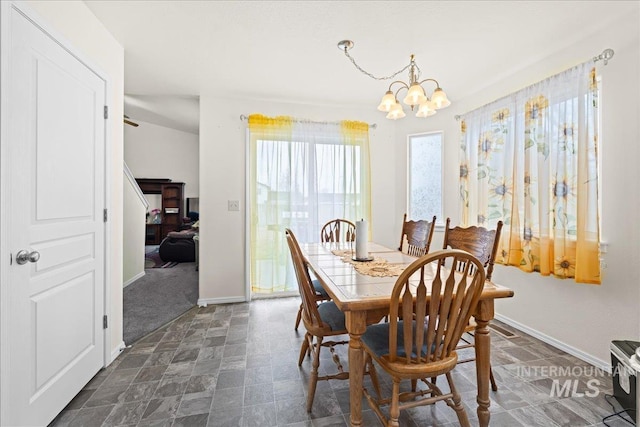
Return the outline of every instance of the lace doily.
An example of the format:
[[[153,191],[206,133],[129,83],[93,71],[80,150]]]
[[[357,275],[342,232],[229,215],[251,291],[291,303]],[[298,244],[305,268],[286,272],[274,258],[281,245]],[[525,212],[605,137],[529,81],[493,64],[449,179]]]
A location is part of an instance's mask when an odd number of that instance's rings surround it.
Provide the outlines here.
[[[352,250],[333,250],[331,251],[333,255],[341,257],[341,258],[346,257],[351,257],[353,252]]]
[[[333,254],[340,257],[343,262],[352,264],[358,273],[370,276],[379,277],[384,277],[399,276],[405,268],[405,266],[400,264],[393,264],[382,258],[377,256],[371,261],[355,261],[352,259],[353,253],[351,250],[332,250]]]

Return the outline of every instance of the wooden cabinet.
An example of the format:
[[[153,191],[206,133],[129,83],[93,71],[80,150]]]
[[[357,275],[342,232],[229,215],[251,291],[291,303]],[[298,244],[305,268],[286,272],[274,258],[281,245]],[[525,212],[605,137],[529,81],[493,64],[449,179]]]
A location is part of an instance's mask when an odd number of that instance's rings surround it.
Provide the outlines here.
[[[137,182],[142,192],[146,194],[162,194],[162,184],[171,183],[171,179],[143,178],[136,178],[136,182]]]
[[[157,179],[135,178],[143,193],[148,194],[161,194],[161,224],[147,224],[146,233],[146,244],[159,244],[167,235],[170,231],[177,231],[182,223],[182,218],[187,214],[184,210],[184,182],[173,182],[169,179]]]
[[[162,184],[162,191],[161,195],[162,199],[162,230],[161,234],[163,239],[170,231],[177,231],[182,223],[182,219],[185,215],[184,208],[184,183],[168,183],[166,184]]]

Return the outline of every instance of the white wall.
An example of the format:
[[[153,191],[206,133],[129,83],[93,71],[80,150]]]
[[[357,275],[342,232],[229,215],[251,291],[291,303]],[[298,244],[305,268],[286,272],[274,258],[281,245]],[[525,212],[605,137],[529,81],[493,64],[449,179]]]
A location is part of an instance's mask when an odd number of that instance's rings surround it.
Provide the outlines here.
[[[185,197],[199,197],[199,139],[198,135],[137,120],[138,127],[124,126],[124,159],[136,178],[168,178],[175,182],[185,182]],[[150,206],[151,209],[160,206]]]
[[[122,196],[123,182],[122,164],[123,154],[123,120],[124,66],[124,52],[122,47],[103,26],[83,2],[57,1],[30,1],[26,3],[91,62],[109,76],[110,87],[108,88],[107,101],[110,107],[110,116],[107,133],[107,155],[109,159],[109,174],[111,181],[107,183],[109,193],[110,211],[107,240],[109,245],[108,260],[110,267],[107,273],[110,311],[109,316],[110,350],[113,357],[117,356],[122,343],[122,239],[123,235],[122,220],[123,200]]]
[[[370,131],[372,186],[375,190],[372,199],[372,215],[371,222],[374,240],[392,245],[397,243],[400,233],[400,223],[394,215],[395,174],[394,169],[397,143],[394,139],[394,125],[383,118],[374,106],[368,110],[269,102],[260,100],[221,100],[211,95],[200,95],[200,194],[200,266],[199,287],[200,303],[243,301],[245,297],[245,235],[246,135],[247,122],[239,120],[241,114],[259,113],[271,116],[288,115],[298,118],[322,121],[349,119],[378,124],[377,128]],[[227,212],[227,200],[240,200],[240,212]]]
[[[123,190],[123,248],[122,252],[123,266],[123,271],[122,282],[124,288],[145,274],[145,253],[146,215],[148,203],[145,197],[141,192],[132,174],[127,174],[125,166],[125,176]]]
[[[601,286],[577,284],[573,281],[540,276],[536,273],[526,274],[514,267],[496,266],[493,277],[496,282],[512,288],[516,297],[496,302],[496,311],[504,320],[524,328],[557,345],[565,345],[570,352],[603,367],[609,366],[609,343],[615,339],[640,340],[640,235],[638,223],[640,170],[637,163],[640,157],[638,120],[640,111],[639,104],[640,46],[638,24],[640,17],[637,12],[579,42],[560,50],[553,56],[526,67],[522,71],[462,100],[454,100],[452,106],[440,112],[423,125],[412,119],[404,119],[398,131],[398,138],[410,133],[425,131],[445,130],[445,194],[452,196],[445,199],[444,214],[459,222],[459,207],[457,196],[459,131],[453,114],[462,114],[587,60],[607,48],[613,48],[616,54],[606,67],[600,61],[597,66],[602,76],[602,94],[600,100],[602,119],[600,152],[602,159],[602,240],[610,245],[604,259],[606,265]],[[399,178],[395,214],[400,216],[405,206],[406,183]],[[396,167],[399,172],[404,168],[403,155],[398,155]],[[433,237],[441,242],[442,234]]]

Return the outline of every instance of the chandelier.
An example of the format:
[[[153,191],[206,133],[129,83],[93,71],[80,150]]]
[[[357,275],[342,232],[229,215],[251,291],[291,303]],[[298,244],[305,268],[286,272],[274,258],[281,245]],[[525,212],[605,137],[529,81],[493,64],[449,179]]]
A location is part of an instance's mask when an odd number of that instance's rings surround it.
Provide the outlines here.
[[[386,92],[377,108],[380,111],[387,112],[386,118],[395,120],[406,116],[403,109],[402,105],[398,100],[398,94],[405,89],[407,92],[403,100],[404,104],[410,106],[412,112],[417,106],[416,117],[428,117],[435,114],[438,110],[449,106],[451,103],[437,81],[431,77],[420,81],[421,70],[416,63],[413,55],[411,55],[409,64],[400,70],[386,77],[377,77],[361,68],[355,61],[348,51],[354,46],[354,42],[350,40],[342,40],[337,45],[344,53],[358,70],[364,74],[376,80],[389,80],[394,78],[399,74],[407,70],[409,75],[409,79],[408,83],[400,80],[393,81]],[[435,83],[436,87],[430,95],[426,92],[422,85],[428,82]]]

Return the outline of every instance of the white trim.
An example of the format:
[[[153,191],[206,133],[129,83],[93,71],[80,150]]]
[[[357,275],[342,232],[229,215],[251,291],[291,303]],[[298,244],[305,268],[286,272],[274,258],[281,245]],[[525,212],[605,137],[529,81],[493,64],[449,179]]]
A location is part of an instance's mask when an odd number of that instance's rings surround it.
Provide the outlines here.
[[[496,313],[494,317],[498,320],[548,344],[582,360],[598,368],[611,373],[611,366],[609,361],[604,361],[556,339],[507,317]]]
[[[111,312],[111,240],[112,227],[111,227],[114,210],[111,201],[111,184],[113,177],[111,168],[112,164],[111,123],[112,117],[105,119],[104,127],[104,188],[104,208],[107,209],[107,220],[104,224],[104,304],[104,310],[103,315],[107,315],[110,320],[116,318]],[[110,348],[111,336],[111,322],[109,322],[107,328],[104,329],[104,367],[106,367],[111,360]],[[105,85],[105,105],[111,106],[109,96],[112,90],[112,86],[111,81],[108,75],[101,73],[97,74],[104,79]]]
[[[249,128],[245,129],[245,213],[244,220],[245,240],[244,238],[245,244],[244,254],[245,264],[244,272],[245,278],[245,291],[246,301],[251,301],[253,296],[252,297],[250,278],[250,270],[251,262],[250,257],[251,237],[250,220],[249,220],[251,211],[250,190],[251,183],[250,182],[251,177],[250,164],[251,153]]]
[[[126,287],[142,277],[146,275],[145,271],[142,271],[127,281],[123,284],[123,288]]]
[[[0,2],[0,95],[0,144],[0,282],[3,286],[0,286],[0,342],[4,342],[9,335],[8,327],[9,323],[8,313],[9,303],[9,263],[10,251],[7,241],[8,227],[7,220],[8,216],[7,193],[10,188],[7,157],[8,157],[7,128],[4,124],[8,122],[8,115],[7,98],[4,94],[8,93],[8,60],[10,47],[9,40],[9,19],[11,4],[7,2]],[[0,346],[0,426],[5,424],[3,414],[7,413],[6,408],[8,401],[8,397],[11,391],[8,387],[7,381],[4,381],[2,373],[8,372],[9,367],[7,346]]]
[[[199,298],[196,304],[200,307],[205,307],[210,304],[220,304],[237,303],[241,303],[249,301],[245,296],[235,296],[237,297],[232,297],[210,298]]]
[[[147,210],[150,207],[149,203],[132,173],[128,167],[128,165],[123,160],[123,165],[124,175],[128,180],[131,184],[135,192]]]
[[[107,366],[111,364],[124,350],[126,348],[126,344],[122,340],[115,349],[110,353],[110,357],[108,360]]]

